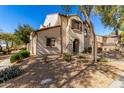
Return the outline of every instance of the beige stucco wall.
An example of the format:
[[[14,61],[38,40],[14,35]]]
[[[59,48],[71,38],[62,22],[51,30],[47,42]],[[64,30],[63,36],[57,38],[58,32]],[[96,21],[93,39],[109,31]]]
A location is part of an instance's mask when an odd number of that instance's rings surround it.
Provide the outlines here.
[[[66,44],[67,36],[67,32],[66,34],[67,31],[68,21],[66,17],[64,16],[59,16],[59,23],[61,24],[62,23],[62,34],[63,44],[62,42],[63,50],[64,54],[66,52],[67,42]],[[62,19],[62,22],[61,21]]]
[[[28,48],[31,50],[29,50],[32,55],[36,55],[36,51],[37,43],[37,34],[33,32],[30,34],[30,44],[29,42],[30,47]]]
[[[46,54],[57,54],[61,53],[61,42],[60,31],[60,27],[55,27],[57,28],[50,28],[49,30],[49,28],[43,31],[37,31],[35,37],[32,37],[32,34],[30,38],[31,38],[30,45],[31,43],[31,48],[30,52],[33,54],[38,55],[39,53]],[[65,16],[60,16],[61,15],[57,16],[57,20],[58,19],[57,21],[56,19],[57,25],[61,23],[61,17],[62,17],[62,36],[63,42],[62,44],[63,48],[63,52],[66,52],[73,53],[73,41],[76,39],[80,40],[79,41],[79,52],[82,52],[84,49],[84,35],[83,31],[77,30],[73,30],[71,29],[71,25],[72,19],[75,19],[81,22],[83,21],[77,16],[69,16],[68,18]],[[47,47],[46,44],[46,37],[52,37],[56,38],[55,45],[55,47]]]
[[[50,14],[46,16],[45,20],[43,25],[47,27],[48,27],[50,26],[48,25],[53,26],[61,24],[58,22],[60,21],[59,14],[57,13],[52,13],[54,14]]]
[[[67,16],[69,17],[63,16],[59,16],[58,19],[58,23],[61,24],[62,23],[62,33],[63,43],[62,44],[63,48],[63,52],[66,52],[73,53],[73,41],[76,39],[78,39],[80,43],[79,46],[79,52],[82,52],[84,49],[84,35],[82,30],[82,32],[78,30],[73,30],[71,29],[71,25],[72,19],[75,19],[81,22],[83,21],[79,18],[80,17],[75,15],[73,16]],[[62,19],[62,22],[61,21]]]
[[[97,45],[98,49],[100,46],[102,48],[103,41],[103,37],[101,36],[96,35]]]
[[[102,43],[103,43],[103,37],[101,36],[96,36],[96,38],[97,42]]]
[[[60,27],[55,27],[57,28],[46,29],[45,31],[41,31],[37,32],[37,38],[38,36],[37,41],[36,53],[37,52],[36,54],[39,55],[39,53],[46,54],[56,54],[60,53],[61,50],[60,39],[61,41],[60,36]],[[55,42],[55,46],[53,47],[46,46],[46,40],[47,36],[49,38],[54,37],[56,39]]]
[[[108,46],[103,46],[102,50],[103,48],[103,51],[108,51],[113,50],[117,47],[115,45],[112,45]]]
[[[92,36],[91,38],[91,33],[86,25],[84,23],[83,28],[84,31],[86,28],[87,32],[87,37],[84,36],[84,48],[87,49],[89,47],[91,47],[91,40]]]
[[[106,41],[106,43],[117,43],[117,40],[114,38],[108,37]]]
[[[83,21],[77,16],[72,16],[68,19],[68,23],[66,31],[66,52],[74,53],[73,52],[73,41],[76,39],[80,40],[79,41],[79,52],[82,52],[84,49],[84,39],[83,30],[82,32],[79,30],[75,30],[71,29],[71,25],[72,19],[75,19],[81,22]]]
[[[109,36],[104,37],[102,36],[96,36],[97,38],[97,46],[102,48],[103,51],[107,51],[112,50],[116,48],[117,40],[116,39]]]

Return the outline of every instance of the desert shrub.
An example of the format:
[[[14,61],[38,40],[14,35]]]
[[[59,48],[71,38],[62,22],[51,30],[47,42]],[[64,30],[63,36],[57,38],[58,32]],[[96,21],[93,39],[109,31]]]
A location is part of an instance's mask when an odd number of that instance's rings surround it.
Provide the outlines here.
[[[92,51],[92,47],[88,47],[87,51],[88,49],[88,53],[91,53]]]
[[[22,59],[26,58],[30,56],[30,52],[29,52],[25,50],[21,50],[19,53],[20,60],[21,59]]]
[[[2,53],[4,52],[0,52],[0,55],[4,54]]]
[[[97,57],[97,61],[100,62],[108,62],[108,61],[105,57],[101,56],[102,57]]]
[[[3,54],[8,54],[8,50],[7,49],[3,49],[5,50],[2,50]]]
[[[79,57],[79,59],[86,59],[87,57],[85,55],[81,54],[77,57]]]
[[[24,48],[20,48],[20,50],[26,50],[26,48],[22,47]]]
[[[66,61],[68,61],[68,62],[72,60],[72,55],[68,53],[64,53],[63,55],[63,59]]]
[[[10,58],[10,62],[12,63],[18,61],[19,61],[30,56],[30,53],[29,52],[25,50],[21,50],[21,51],[17,53],[12,55]]]
[[[11,49],[7,48],[9,49],[4,49],[2,50],[3,54],[10,54],[11,53]]]
[[[41,58],[41,62],[47,62],[48,58],[48,54],[45,54],[39,53]]]
[[[43,62],[47,62],[48,56],[47,54],[44,54],[40,57],[42,57]]]
[[[21,74],[21,71],[19,67],[17,66],[13,66],[11,67],[10,67],[0,71],[0,83],[2,83],[8,80],[17,76]]]
[[[81,53],[88,53],[88,48],[85,48],[83,52]]]
[[[10,62],[12,63],[16,61],[19,61],[20,60],[20,56],[19,53],[15,53],[17,54],[13,54],[10,58]]]
[[[85,48],[83,52],[84,53],[91,53],[92,51],[92,47],[87,47],[89,48]]]
[[[102,52],[102,48],[101,47],[97,49],[97,52],[100,53]]]

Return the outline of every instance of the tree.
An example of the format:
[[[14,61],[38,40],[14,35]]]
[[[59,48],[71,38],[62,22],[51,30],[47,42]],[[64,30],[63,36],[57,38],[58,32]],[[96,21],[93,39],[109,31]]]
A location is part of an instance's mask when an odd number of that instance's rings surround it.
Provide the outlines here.
[[[102,23],[103,23],[105,27],[107,27],[111,28],[115,31],[115,35],[117,35],[118,37],[118,42],[119,44],[119,31],[124,27],[122,25],[124,22],[123,23],[124,17],[124,6],[114,6],[116,5],[112,6],[114,5],[111,5],[107,6],[96,6],[95,10],[96,8],[96,12],[99,16],[100,15]]]
[[[121,37],[121,43],[124,44],[124,31],[123,31],[120,33]]]
[[[92,49],[92,56],[93,62],[94,64],[97,60],[97,49],[96,42],[96,38],[93,25],[91,21],[91,18],[90,18],[92,11],[94,7],[95,6],[89,5],[80,5],[82,6],[77,6],[78,11],[77,9],[77,11],[81,13],[83,14],[81,15],[83,15],[85,19],[84,18],[85,25],[86,23],[88,27],[90,32],[92,33],[93,40]],[[67,8],[67,11],[72,8],[69,8],[72,6],[66,6],[68,5],[64,6],[63,6],[66,11]]]
[[[15,39],[13,34],[9,33],[5,33],[1,32],[0,35],[0,41],[5,43],[6,45],[6,49],[9,49],[9,43],[15,42],[14,41]]]
[[[14,34],[16,37],[16,41],[14,41],[18,44],[23,44],[27,45],[27,43],[29,43],[30,38],[30,34],[33,30],[33,28],[26,24],[27,25],[19,25],[17,29],[15,29],[15,33]]]

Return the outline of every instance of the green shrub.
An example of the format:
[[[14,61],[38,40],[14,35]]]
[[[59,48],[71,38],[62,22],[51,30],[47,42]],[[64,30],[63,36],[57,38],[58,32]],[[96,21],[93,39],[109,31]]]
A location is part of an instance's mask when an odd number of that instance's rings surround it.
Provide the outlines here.
[[[87,57],[85,55],[81,54],[77,57],[79,57],[79,59],[86,59]]]
[[[91,53],[92,51],[92,47],[88,47],[87,51],[88,49],[88,53]]]
[[[20,50],[26,50],[26,48],[20,48]]]
[[[91,53],[92,51],[92,47],[88,47],[87,49],[86,47],[82,53]]]
[[[21,50],[19,53],[13,54],[10,58],[10,62],[13,63],[14,62],[19,61],[30,56],[30,53],[29,52],[25,50]]]
[[[19,61],[20,60],[20,56],[19,53],[15,53],[17,54],[13,54],[10,58],[10,62],[12,63],[16,61]]]
[[[5,50],[2,50],[3,54],[8,54],[8,50],[7,49],[3,49]]]
[[[42,61],[45,62],[47,62],[48,56],[49,55],[42,55],[41,58],[42,56]]]
[[[102,57],[98,57],[97,60],[99,62],[108,62],[108,61],[105,57],[101,56]]]
[[[97,50],[98,53],[101,53],[102,52],[102,48],[100,46]]]
[[[26,58],[30,56],[30,53],[29,52],[25,50],[21,50],[19,53],[20,60],[21,59],[22,59]]]
[[[63,59],[66,61],[68,61],[68,62],[72,60],[72,55],[68,53],[64,53],[63,55]]]
[[[0,83],[2,83],[8,80],[17,76],[21,74],[21,71],[19,67],[17,66],[13,66],[11,67],[10,67],[0,71]]]

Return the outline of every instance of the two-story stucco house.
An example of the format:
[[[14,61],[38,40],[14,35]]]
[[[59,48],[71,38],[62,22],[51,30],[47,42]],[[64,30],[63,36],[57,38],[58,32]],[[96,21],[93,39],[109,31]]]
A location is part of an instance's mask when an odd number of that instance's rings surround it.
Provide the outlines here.
[[[117,48],[117,44],[118,40],[116,37],[112,36],[103,36],[97,35],[96,38],[97,42],[97,46],[98,48],[102,48],[102,51],[108,51],[113,50]]]
[[[53,14],[50,14],[46,16],[45,20],[43,25],[41,25],[40,29],[31,33],[30,38],[30,53],[36,55],[40,54],[38,53],[47,54],[56,54],[68,52],[69,53],[76,53],[83,52],[84,49],[88,44],[84,46],[84,38],[86,37],[86,33],[88,32],[84,31],[83,26],[84,25],[81,18],[77,15],[65,15],[57,13]]]

